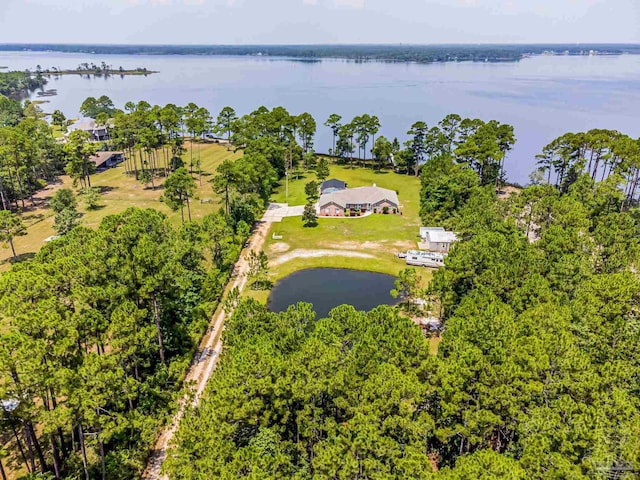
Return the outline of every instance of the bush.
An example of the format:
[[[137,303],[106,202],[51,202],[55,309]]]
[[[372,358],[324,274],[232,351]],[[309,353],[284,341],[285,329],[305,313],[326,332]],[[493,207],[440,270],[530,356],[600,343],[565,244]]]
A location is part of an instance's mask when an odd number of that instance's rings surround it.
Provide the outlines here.
[[[382,210],[385,215],[389,213],[389,208],[388,206],[384,206]]]
[[[152,175],[151,174],[148,170],[143,170],[145,171],[139,172],[137,180],[145,185],[145,189],[147,187],[149,183],[151,183],[152,179]]]
[[[99,189],[96,187],[88,187],[82,190],[82,197],[86,205],[88,210],[94,210],[100,208],[100,198]]]
[[[77,206],[77,201],[74,194],[72,190],[68,188],[64,188],[57,191],[50,201],[50,206],[55,214],[59,214],[63,211],[69,208],[75,209]]]

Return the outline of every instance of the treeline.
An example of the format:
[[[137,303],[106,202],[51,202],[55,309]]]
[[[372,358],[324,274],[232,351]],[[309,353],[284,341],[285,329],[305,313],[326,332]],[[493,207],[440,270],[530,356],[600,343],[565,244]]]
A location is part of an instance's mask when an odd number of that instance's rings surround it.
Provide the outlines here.
[[[18,97],[31,92],[46,85],[47,81],[39,74],[33,75],[29,72],[12,71],[10,72],[0,72],[0,96]]]
[[[305,59],[338,58],[360,61],[383,61],[424,63],[458,61],[477,61],[486,62],[519,61],[523,56],[552,52],[573,55],[586,55],[592,50],[605,54],[640,53],[640,49],[637,45],[617,44],[576,44],[452,45],[100,45],[82,44],[72,45],[50,44],[1,44],[0,50],[9,51],[20,51],[24,50],[75,53],[130,55],[140,54],[149,55],[253,55],[272,56]]]
[[[0,210],[17,209],[24,208],[27,200],[34,206],[33,194],[42,188],[57,175],[63,172],[66,161],[65,150],[62,145],[56,143],[51,127],[43,120],[37,108],[29,102],[25,102],[25,109],[16,101],[0,97]]]
[[[324,124],[333,131],[333,148],[331,152],[342,160],[348,160],[352,165],[356,142],[358,146],[358,158],[365,163],[367,159],[367,146],[370,139],[373,145],[372,152],[374,166],[381,168],[392,163],[396,170],[417,175],[427,160],[443,156],[451,157],[458,163],[463,163],[476,170],[483,185],[505,181],[504,160],[516,141],[513,127],[493,120],[488,122],[478,119],[463,118],[456,114],[450,114],[432,128],[422,121],[415,122],[407,133],[409,138],[402,146],[396,137],[391,142],[385,136],[375,137],[381,127],[378,117],[366,114],[356,117],[350,122],[342,124],[340,115],[332,114]]]
[[[388,307],[381,307],[369,313],[357,312],[353,307],[343,306],[333,310],[329,318],[317,320],[310,304],[299,304],[280,314],[272,313],[254,300],[240,305],[225,327],[221,362],[211,379],[200,407],[184,417],[176,436],[177,449],[171,452],[165,465],[171,479],[244,478],[278,479],[333,478],[426,478],[431,468],[426,441],[434,425],[425,399],[431,388],[424,382],[430,375],[429,345],[418,328]]]
[[[127,151],[127,171],[134,174],[139,178],[141,174],[152,173],[147,183],[152,182],[155,175],[166,175],[171,169],[182,165],[180,156],[186,152],[184,145],[187,138],[192,140],[189,145],[189,170],[200,169],[200,146],[203,140],[213,138],[213,133],[223,138],[237,151],[241,151],[249,158],[259,157],[268,162],[277,176],[276,180],[284,175],[286,168],[303,160],[305,153],[308,162],[313,149],[313,142],[316,131],[316,122],[310,114],[291,115],[284,107],[276,107],[271,110],[263,107],[239,118],[232,107],[224,107],[215,119],[206,108],[190,103],[184,107],[171,104],[163,106],[152,105],[144,101],[136,103],[128,102],[124,105],[124,110],[117,109],[107,96],[98,98],[88,97],[79,109],[83,115],[96,119],[96,124],[106,127],[111,139],[107,146]],[[264,191],[262,195],[266,201],[268,197]],[[272,173],[263,178],[273,178]]]
[[[197,174],[202,185],[202,177],[200,149],[202,141],[214,132],[227,138],[229,146],[244,152],[243,161],[238,163],[233,177],[221,183],[240,184],[239,192],[256,194],[262,204],[267,201],[272,189],[287,169],[304,162],[313,162],[313,141],[316,130],[315,120],[307,113],[292,115],[285,108],[277,107],[270,111],[264,107],[239,118],[231,107],[224,107],[215,120],[207,109],[192,103],[182,107],[171,104],[162,107],[143,101],[137,103],[127,102],[122,110],[116,108],[110,98],[103,96],[98,98],[89,97],[81,104],[81,113],[93,119],[109,133],[109,140],[101,142],[92,141],[90,133],[78,130],[71,132],[63,144],[58,144],[53,137],[53,131],[33,104],[26,102],[24,108],[17,102],[0,96],[0,119],[5,119],[0,131],[0,209],[24,208],[28,199],[33,203],[33,193],[42,188],[58,174],[65,173],[83,187],[91,187],[91,175],[95,173],[95,165],[90,159],[98,150],[117,149],[126,152],[125,170],[143,183],[156,188],[156,178],[168,175],[183,166],[187,166],[190,174]],[[62,112],[56,110],[52,115],[52,125],[64,129],[69,123]],[[189,144],[189,159],[186,163],[182,158],[187,151],[185,147],[188,137],[192,140]],[[228,210],[229,210],[229,193],[225,187]]]
[[[245,156],[234,162],[225,162],[212,178],[214,190],[224,194],[225,204],[220,212],[206,216],[201,223],[184,222],[180,229],[172,229],[161,212],[133,209],[105,218],[96,231],[72,224],[61,217],[76,216],[72,191],[62,189],[50,205],[56,212],[56,225],[69,224],[56,240],[44,246],[32,261],[15,264],[10,272],[0,275],[0,360],[1,364],[0,397],[7,409],[1,438],[9,443],[10,458],[0,457],[0,467],[24,465],[29,472],[61,478],[139,478],[158,427],[171,411],[196,344],[230,276],[232,268],[256,218],[262,213],[291,153],[311,148],[313,134],[297,131],[298,125],[309,121],[308,115],[292,116],[283,108],[261,109],[239,119],[227,107],[216,122],[223,128],[236,120],[242,125],[234,130]],[[96,118],[107,118],[113,143],[131,151],[130,165],[141,173],[163,169],[161,151],[180,147],[181,153],[171,152],[169,174],[164,181],[162,198],[173,210],[188,208],[195,180],[182,165],[183,132],[189,130],[196,139],[202,131],[189,112],[193,111],[200,120],[210,117],[202,108],[151,107],[143,102],[127,104],[124,111],[109,112],[110,101],[95,98],[87,103],[97,109]],[[88,159],[98,146],[83,132],[72,132],[61,150],[65,170],[90,193],[92,168]],[[18,215],[5,211],[0,216],[3,241],[26,233]],[[26,133],[13,150],[23,162],[33,160]],[[40,120],[25,118],[14,127],[5,127],[11,136],[32,123],[50,132],[50,128]],[[19,173],[30,170],[20,165]]]
[[[226,284],[233,265],[248,234],[249,226],[222,213],[208,215],[201,223],[190,223],[177,230],[171,227],[161,212],[131,208],[120,214],[105,217],[97,230],[78,227],[43,248],[33,261],[17,265],[0,277],[0,316],[3,326],[0,336],[0,398],[13,404],[2,423],[2,437],[12,440],[13,466],[21,464],[30,472],[51,472],[54,478],[138,479],[160,423],[173,407],[186,367]]]
[[[640,254],[638,208],[629,199],[625,179],[615,173],[598,182],[593,171],[578,174],[561,188],[548,184],[531,185],[506,200],[497,201],[493,189],[482,189],[475,174],[443,159],[427,163],[423,173],[423,218],[427,223],[441,221],[461,234],[463,241],[454,248],[442,270],[437,272],[431,286],[436,304],[440,306],[446,324],[439,355],[451,380],[438,382],[438,397],[441,410],[448,413],[442,455],[449,465],[461,454],[482,461],[484,448],[498,453],[486,468],[502,469],[508,467],[514,478],[591,478],[598,475],[631,478],[640,467],[638,451],[640,412],[637,371],[640,366],[635,352],[638,344],[637,306],[640,299],[636,271]],[[425,197],[440,192],[436,200]]]
[[[224,195],[225,211],[229,214],[235,211],[259,212],[268,202],[271,192],[287,170],[303,162],[308,165],[314,162],[313,143],[316,127],[314,119],[307,113],[292,115],[281,106],[270,110],[263,107],[239,119],[231,107],[224,107],[217,118],[213,119],[207,109],[191,103],[184,107],[172,105],[153,106],[146,102],[127,102],[124,111],[117,109],[108,97],[87,98],[81,107],[82,113],[93,118],[109,132],[109,141],[93,142],[89,131],[73,130],[61,144],[55,141],[52,128],[41,117],[41,112],[31,103],[25,101],[25,108],[7,99],[7,113],[16,106],[15,117],[5,116],[10,122],[0,128],[0,209],[20,211],[26,207],[28,201],[35,207],[33,194],[60,174],[65,173],[88,194],[92,193],[91,177],[97,170],[91,158],[98,150],[118,149],[125,152],[125,171],[155,189],[159,177],[169,181],[171,188],[165,190],[162,198],[172,209],[189,210],[189,200],[194,197],[195,186],[188,176],[197,174],[201,185],[203,174],[200,163],[200,142],[213,131],[228,138],[229,148],[243,151],[243,158],[234,162],[228,161],[219,167],[213,179],[214,191]],[[62,112],[54,111],[51,124],[58,128],[65,128],[69,123]],[[189,136],[189,160],[184,162],[185,144]],[[179,170],[185,166],[189,169],[187,175]]]
[[[640,139],[634,139],[617,131],[598,129],[594,129],[587,132],[568,133],[556,139],[543,149],[543,153],[537,156],[540,173],[546,176],[547,183],[551,183],[553,173],[554,179],[554,185],[563,192],[567,192],[571,186],[583,172],[589,174],[594,181],[599,178],[603,180],[611,174],[621,175],[626,186],[625,191],[626,202],[635,201],[640,173]],[[537,177],[536,181],[541,181],[543,177]]]
[[[53,66],[48,68],[43,68],[39,65],[36,66],[36,74],[49,76],[50,75],[85,74],[99,76],[108,76],[114,74],[138,74],[145,75],[151,73],[157,73],[150,71],[144,67],[138,67],[134,69],[124,69],[121,65],[117,69],[112,65],[110,65],[103,61],[99,64],[85,62],[80,64],[74,69],[65,69]]]
[[[432,311],[440,312],[445,330],[436,356],[430,356],[428,341],[411,322],[386,306],[365,314],[345,305],[334,310],[327,319],[316,320],[311,307],[302,303],[278,315],[251,301],[241,305],[224,331],[225,351],[200,406],[185,417],[177,435],[177,446],[168,459],[167,470],[171,479],[242,478],[438,478],[583,479],[602,476],[631,479],[640,467],[640,398],[638,394],[638,360],[640,284],[636,274],[640,252],[640,214],[625,202],[625,181],[614,173],[600,182],[583,172],[564,190],[549,184],[532,185],[499,200],[494,185],[483,186],[479,172],[445,154],[428,159],[421,173],[424,224],[444,224],[461,236],[427,290]]]
[[[84,186],[90,186],[90,177],[96,170],[90,158],[99,148],[123,150],[126,154],[125,170],[146,185],[156,188],[156,178],[165,176],[185,165],[191,174],[197,173],[202,184],[200,147],[203,140],[217,135],[228,142],[229,148],[244,152],[244,160],[232,168],[228,163],[218,170],[224,178],[216,179],[217,188],[228,200],[230,184],[245,183],[239,190],[255,193],[266,203],[273,186],[287,171],[310,167],[315,164],[314,140],[317,132],[317,121],[308,113],[293,115],[281,106],[271,110],[261,107],[240,118],[232,107],[224,107],[214,119],[207,109],[192,103],[182,107],[171,104],[159,106],[143,101],[137,103],[127,102],[123,110],[117,109],[109,97],[103,96],[98,98],[88,97],[79,108],[83,115],[95,119],[97,125],[106,128],[110,139],[102,144],[91,142],[88,132],[75,131],[70,134],[64,147],[56,145],[44,122],[36,123],[42,131],[41,136],[20,133],[33,122],[24,122],[4,130],[7,135],[5,153],[0,149],[0,161],[5,158],[5,178],[0,186],[8,202],[24,202],[43,181],[51,178],[51,173],[64,171]],[[341,163],[371,165],[375,168],[393,167],[396,171],[418,175],[425,162],[429,159],[444,155],[452,156],[459,163],[466,163],[479,173],[482,185],[494,184],[498,186],[506,180],[504,161],[515,142],[513,127],[493,120],[488,122],[449,115],[432,127],[421,121],[415,122],[407,132],[408,140],[401,144],[397,138],[390,140],[379,134],[382,126],[377,116],[364,113],[345,123],[340,115],[332,114],[323,124],[332,130],[333,145],[329,152]],[[68,124],[62,112],[56,111],[52,115],[52,123],[62,128]],[[32,142],[37,138],[45,142],[36,149],[28,149],[22,144]],[[189,156],[188,166],[182,159],[188,136]],[[260,174],[260,180],[244,181]],[[8,151],[20,152],[10,157]],[[11,145],[10,136],[17,145]],[[7,134],[16,131],[18,136]],[[12,174],[11,164],[17,173]],[[37,118],[37,112],[29,114]]]

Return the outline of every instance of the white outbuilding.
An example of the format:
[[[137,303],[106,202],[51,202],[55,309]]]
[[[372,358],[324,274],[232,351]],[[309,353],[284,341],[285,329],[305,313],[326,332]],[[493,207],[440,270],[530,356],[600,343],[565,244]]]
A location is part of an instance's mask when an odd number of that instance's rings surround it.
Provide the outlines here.
[[[433,252],[448,253],[452,244],[458,239],[455,233],[450,231],[443,230],[430,230],[426,232],[425,242],[427,245],[428,250]]]

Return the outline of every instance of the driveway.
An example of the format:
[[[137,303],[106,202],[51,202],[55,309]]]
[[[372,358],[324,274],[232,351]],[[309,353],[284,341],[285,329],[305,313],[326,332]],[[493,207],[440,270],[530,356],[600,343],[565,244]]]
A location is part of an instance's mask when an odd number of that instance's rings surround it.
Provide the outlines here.
[[[224,311],[224,303],[220,302],[217,309],[210,322],[209,327],[201,340],[184,380],[185,385],[193,384],[193,388],[183,397],[179,400],[178,407],[170,422],[159,432],[154,448],[150,453],[146,469],[142,478],[146,480],[168,480],[168,476],[162,473],[162,465],[167,456],[167,452],[182,419],[188,407],[197,407],[204,391],[208,381],[216,367],[223,347],[221,335],[224,327],[225,319],[233,313]],[[249,241],[249,245],[242,252],[234,268],[235,275],[227,289],[230,293],[235,287],[241,292],[247,283],[247,273],[249,269],[248,254],[252,250],[257,252],[261,251],[271,224],[263,221],[258,222]]]
[[[265,212],[262,221],[267,222],[281,222],[283,218],[288,217],[302,216],[304,211],[304,205],[296,206],[290,206],[286,204],[271,203]]]

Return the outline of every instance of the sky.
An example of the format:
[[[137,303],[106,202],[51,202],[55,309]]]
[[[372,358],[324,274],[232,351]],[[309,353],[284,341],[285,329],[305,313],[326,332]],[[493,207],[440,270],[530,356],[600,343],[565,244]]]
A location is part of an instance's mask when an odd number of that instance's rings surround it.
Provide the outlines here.
[[[303,44],[326,43],[401,43],[424,44],[447,43],[640,43],[640,0],[0,0],[0,43],[221,44]]]

